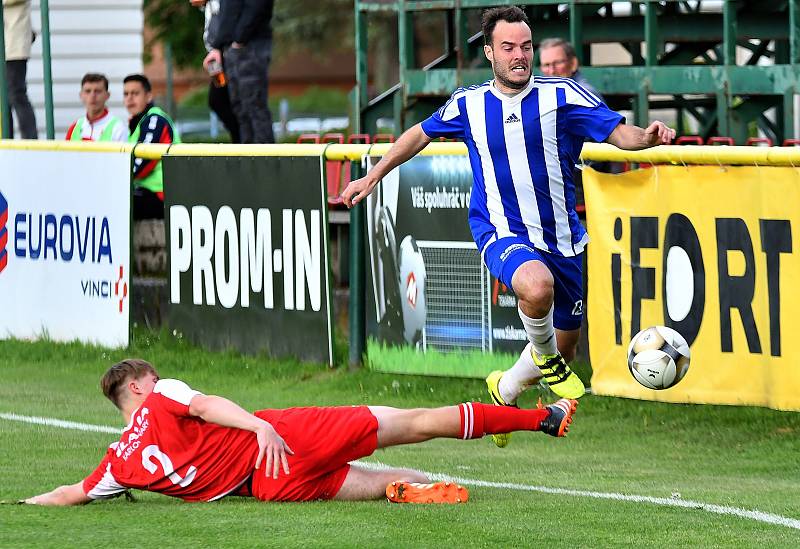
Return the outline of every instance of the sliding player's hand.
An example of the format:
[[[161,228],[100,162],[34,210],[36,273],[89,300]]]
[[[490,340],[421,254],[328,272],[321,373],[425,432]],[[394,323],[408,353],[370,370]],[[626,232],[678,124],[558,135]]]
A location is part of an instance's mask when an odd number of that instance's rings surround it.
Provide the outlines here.
[[[284,440],[269,423],[265,422],[263,428],[256,431],[259,450],[255,466],[256,470],[260,468],[262,462],[266,455],[265,475],[277,479],[281,465],[285,474],[289,475],[289,469],[287,455],[293,455],[294,453]]]

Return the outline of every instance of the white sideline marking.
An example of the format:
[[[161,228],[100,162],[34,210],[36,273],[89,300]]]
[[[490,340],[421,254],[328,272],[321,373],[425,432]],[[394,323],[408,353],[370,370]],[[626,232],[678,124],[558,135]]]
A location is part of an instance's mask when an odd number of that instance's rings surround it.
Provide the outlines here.
[[[107,433],[121,435],[121,429],[107,426],[96,425],[67,421],[51,418],[31,416],[27,416],[10,413],[4,413],[0,412],[0,419],[4,419],[13,421],[17,421],[34,424],[86,431]]]
[[[623,494],[619,493],[576,490],[503,482],[495,482],[451,476],[437,473],[425,472],[433,480],[444,480],[472,486],[495,488],[551,494],[641,503],[693,509],[724,515],[729,515],[800,530],[800,520],[760,511],[706,503],[689,500]],[[57,419],[0,412],[0,419],[23,422],[33,424],[85,431],[120,434],[121,428],[67,421]],[[369,469],[377,470],[388,469],[394,467],[378,462],[369,462],[357,461],[359,465]]]
[[[800,530],[800,520],[760,511],[712,504],[689,500],[623,494],[619,493],[588,491],[511,483],[485,481],[481,480],[458,477],[422,471],[433,480],[440,481],[449,481],[467,485],[474,486],[546,493],[556,495],[564,495],[633,502],[696,509],[724,515],[731,515],[766,523],[778,525]],[[359,465],[375,470],[389,469],[394,467],[378,462],[367,462],[357,461]]]

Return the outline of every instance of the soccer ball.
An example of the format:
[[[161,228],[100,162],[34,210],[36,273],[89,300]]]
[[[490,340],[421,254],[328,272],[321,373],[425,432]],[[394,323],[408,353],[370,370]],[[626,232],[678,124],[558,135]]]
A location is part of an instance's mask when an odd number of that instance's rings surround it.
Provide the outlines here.
[[[679,333],[672,329],[664,326],[653,326],[641,331],[631,340],[628,350],[628,365],[631,373],[636,381],[647,388],[656,390],[667,389],[677,384],[685,375],[689,367],[690,359],[690,351],[687,342]]]

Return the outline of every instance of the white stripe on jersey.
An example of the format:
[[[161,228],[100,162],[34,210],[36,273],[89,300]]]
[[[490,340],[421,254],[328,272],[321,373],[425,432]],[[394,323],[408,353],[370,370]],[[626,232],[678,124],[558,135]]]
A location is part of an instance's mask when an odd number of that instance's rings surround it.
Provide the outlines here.
[[[572,237],[564,192],[564,185],[559,158],[557,134],[557,86],[541,86],[539,90],[539,103],[541,127],[545,161],[549,182],[549,188],[554,216],[558,252],[566,256],[574,255],[572,248]]]
[[[528,237],[535,247],[542,250],[548,250],[547,245],[544,240],[539,210],[530,169],[524,134],[524,127],[522,121],[521,102],[514,102],[502,101],[502,116],[505,121],[512,113],[521,121],[517,123],[504,124],[504,135],[511,175],[520,209],[521,218],[527,229]]]
[[[105,473],[98,483],[85,495],[92,499],[105,499],[110,498],[124,491],[125,487],[118,483],[111,473],[111,465],[110,462],[107,466]]]
[[[505,216],[495,172],[488,145],[485,118],[485,109],[484,104],[486,90],[482,93],[474,93],[466,95],[465,102],[471,131],[475,145],[480,156],[484,179],[485,189],[487,197],[487,207],[490,222],[496,229],[498,238],[513,236],[509,228],[508,220]]]
[[[192,389],[185,383],[179,380],[173,379],[161,379],[156,384],[153,391],[184,405],[189,406],[191,401],[194,396],[203,394]]]

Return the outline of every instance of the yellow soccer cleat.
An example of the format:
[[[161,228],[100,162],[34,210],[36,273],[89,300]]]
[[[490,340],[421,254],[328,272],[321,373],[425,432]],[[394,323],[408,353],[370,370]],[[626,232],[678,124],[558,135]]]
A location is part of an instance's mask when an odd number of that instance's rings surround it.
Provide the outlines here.
[[[498,370],[492,372],[487,376],[486,381],[489,393],[494,404],[500,406],[517,406],[514,404],[510,404],[506,403],[500,394],[499,389],[499,382],[505,372]],[[495,434],[491,435],[492,439],[498,448],[502,448],[506,447],[510,441],[511,437],[510,433],[504,434]]]
[[[542,355],[532,352],[532,356],[535,364],[541,371],[549,387],[554,393],[560,397],[570,399],[577,399],[584,395],[586,390],[584,385],[580,378],[570,369],[560,354],[548,355]]]

